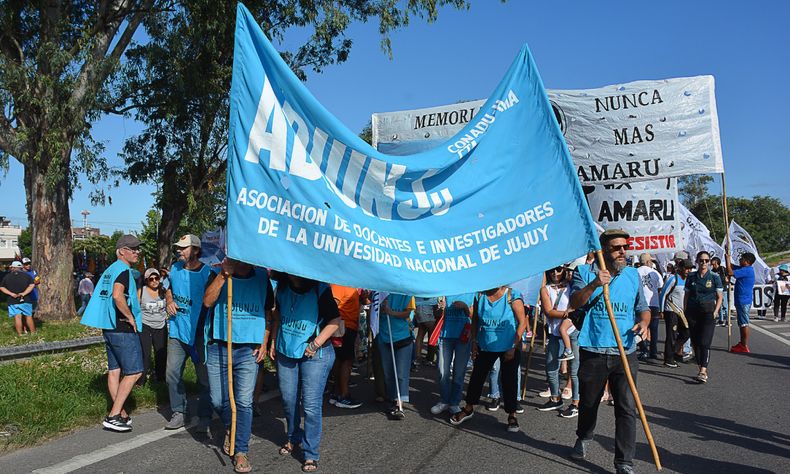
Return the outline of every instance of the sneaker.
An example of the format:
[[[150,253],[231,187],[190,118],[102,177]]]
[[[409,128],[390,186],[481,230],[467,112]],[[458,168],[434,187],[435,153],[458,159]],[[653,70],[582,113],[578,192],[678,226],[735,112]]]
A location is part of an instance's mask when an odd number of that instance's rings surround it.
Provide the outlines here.
[[[740,343],[738,343],[730,349],[730,352],[735,353],[750,353],[750,351],[748,347]]]
[[[131,427],[133,424],[132,419],[130,416],[126,416],[126,417],[121,416],[121,417],[124,422],[125,423]]]
[[[561,361],[571,360],[575,358],[575,357],[572,351],[566,349],[562,355],[560,356],[558,360]]]
[[[573,418],[578,416],[578,407],[572,404],[569,404],[565,409],[561,411],[559,415],[564,418]]]
[[[399,421],[405,419],[405,413],[401,410],[399,409],[397,405],[395,405],[388,410],[387,415],[391,421],[392,420]]]
[[[774,322],[780,322],[780,318],[778,317],[776,317],[772,320],[774,320]]]
[[[547,389],[539,393],[539,396],[542,398],[549,398],[551,397],[551,393],[550,389],[547,388]]]
[[[635,472],[633,466],[629,465],[618,465],[620,466],[616,466],[616,470],[615,473],[618,474],[634,474]]]
[[[648,354],[643,352],[640,352],[637,357],[639,361],[646,362],[648,359]]]
[[[518,405],[517,406],[515,412],[517,414],[521,414],[525,413],[525,410],[523,406],[520,402],[516,404]]]
[[[335,405],[336,405],[338,398],[338,396],[334,394],[330,394],[328,401],[329,404],[334,406]]]
[[[496,411],[499,409],[500,405],[500,399],[498,398],[492,398],[490,402],[486,404],[486,409],[489,411]]]
[[[563,399],[567,400],[572,398],[572,391],[570,388],[566,387],[562,390],[561,395],[561,399]]]
[[[708,377],[707,373],[699,373],[695,378],[695,380],[701,384],[707,383],[708,379]]]
[[[185,422],[183,413],[178,412],[174,412],[171,417],[171,418],[164,428],[167,430],[172,430],[180,428],[184,426]]]
[[[361,407],[362,403],[356,401],[349,397],[344,397],[336,399],[335,406],[339,408],[350,409],[355,409]]]
[[[459,425],[474,415],[474,411],[468,412],[462,410],[449,418],[450,424],[455,425]]]
[[[570,455],[571,458],[577,460],[582,460],[586,459],[587,455],[587,447],[588,441],[580,439],[577,439],[575,443],[572,451]]]
[[[449,405],[442,402],[438,402],[440,403],[435,404],[430,410],[433,415],[438,415],[440,414],[449,408]]]
[[[679,366],[676,362],[672,361],[665,361],[663,365],[668,368],[678,368]]]
[[[519,432],[520,428],[516,417],[512,416],[508,418],[507,425],[507,431],[513,433]]]
[[[683,354],[682,359],[683,362],[685,363],[690,361],[694,356],[694,354],[692,353],[686,353],[688,354]]]
[[[109,430],[117,432],[128,432],[132,430],[132,427],[125,423],[123,419],[120,415],[116,415],[112,417],[106,416],[102,423],[103,427]]]
[[[560,400],[557,401],[549,400],[546,403],[536,408],[537,410],[542,411],[549,411],[562,409],[563,405],[564,405],[562,401]]]

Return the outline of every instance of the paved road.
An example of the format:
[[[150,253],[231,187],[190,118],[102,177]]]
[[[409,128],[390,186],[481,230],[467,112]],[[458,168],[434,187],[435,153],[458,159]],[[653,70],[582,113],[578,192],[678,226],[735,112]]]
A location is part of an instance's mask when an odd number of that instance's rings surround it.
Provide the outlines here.
[[[505,413],[478,409],[476,416],[458,428],[450,426],[444,417],[431,417],[429,409],[437,397],[434,368],[423,368],[413,375],[411,399],[416,402],[408,408],[406,421],[387,421],[380,405],[371,401],[357,411],[341,410],[326,404],[320,468],[322,472],[527,472],[606,472],[612,470],[614,426],[612,408],[601,405],[597,433],[588,462],[576,463],[567,458],[574,436],[576,421],[533,410],[542,400],[536,394],[545,387],[542,372],[543,356],[539,354],[532,367],[526,413],[520,416],[522,431],[514,435],[505,430]],[[672,370],[659,365],[641,364],[639,379],[640,392],[666,472],[762,473],[790,471],[790,413],[786,402],[790,387],[790,324],[760,321],[753,332],[752,355],[736,355],[725,352],[726,328],[716,328],[709,383],[701,386],[690,381],[697,369],[690,364]],[[97,427],[86,429],[39,447],[18,451],[0,458],[0,472],[116,472],[233,472],[217,445],[222,439],[220,426],[215,419],[212,439],[188,431],[166,432],[161,429],[164,419],[158,412],[135,414],[135,430],[129,434],[107,433]],[[284,441],[284,424],[278,398],[263,403],[263,416],[255,419],[249,457],[256,472],[300,472],[300,463],[292,457],[277,456],[277,446]],[[643,432],[637,433],[637,472],[650,472],[654,469]],[[372,400],[372,388],[359,376],[360,385],[355,389],[360,399]]]

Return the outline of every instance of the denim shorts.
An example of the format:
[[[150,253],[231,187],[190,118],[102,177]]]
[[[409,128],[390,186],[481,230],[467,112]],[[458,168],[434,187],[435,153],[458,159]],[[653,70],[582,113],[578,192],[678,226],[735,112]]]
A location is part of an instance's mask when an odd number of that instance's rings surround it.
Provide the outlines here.
[[[137,333],[110,331],[105,330],[103,333],[106,345],[108,364],[108,370],[121,370],[122,375],[133,375],[144,371],[141,342]]]
[[[17,315],[28,316],[32,316],[33,312],[33,308],[32,303],[20,303],[16,304],[12,304],[8,305],[8,311],[9,317],[13,317]]]
[[[735,306],[736,308],[737,320],[739,327],[745,327],[749,326],[750,316],[749,316],[751,304],[736,304]]]

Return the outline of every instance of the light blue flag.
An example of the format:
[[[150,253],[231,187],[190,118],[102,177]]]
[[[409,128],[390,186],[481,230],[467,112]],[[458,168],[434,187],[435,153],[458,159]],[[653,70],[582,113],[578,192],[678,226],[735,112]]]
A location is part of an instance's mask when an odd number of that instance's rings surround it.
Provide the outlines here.
[[[304,87],[280,57],[249,12],[238,5],[231,98],[228,165],[227,240],[229,257],[313,279],[345,285],[422,296],[455,294],[492,288],[519,280],[571,260],[599,246],[597,235],[568,151],[528,48],[524,46],[506,75],[477,116],[452,139],[434,149],[407,156],[388,156],[372,148],[330,114]]]

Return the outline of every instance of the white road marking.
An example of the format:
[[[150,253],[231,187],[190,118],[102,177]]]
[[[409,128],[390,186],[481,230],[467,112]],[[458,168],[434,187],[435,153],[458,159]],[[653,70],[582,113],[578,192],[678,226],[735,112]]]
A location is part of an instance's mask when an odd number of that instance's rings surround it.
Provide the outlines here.
[[[786,337],[790,336],[790,332],[786,332],[788,333],[781,333],[781,335]]]
[[[76,456],[63,462],[47,467],[41,468],[31,472],[35,474],[66,474],[85,467],[132,450],[153,442],[184,432],[186,428],[181,428],[174,430],[167,430],[161,429],[139,435],[135,437],[106,447],[100,450],[86,454]],[[279,390],[274,390],[263,395],[259,401],[267,401],[279,396]]]
[[[785,328],[788,326],[785,324],[772,324],[768,325],[760,325],[760,327],[767,329],[781,328]]]
[[[789,346],[790,346],[790,340],[784,338],[772,332],[767,330],[760,326],[752,325],[751,326],[753,329],[770,337]]]

